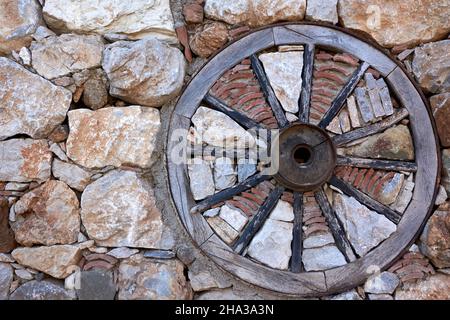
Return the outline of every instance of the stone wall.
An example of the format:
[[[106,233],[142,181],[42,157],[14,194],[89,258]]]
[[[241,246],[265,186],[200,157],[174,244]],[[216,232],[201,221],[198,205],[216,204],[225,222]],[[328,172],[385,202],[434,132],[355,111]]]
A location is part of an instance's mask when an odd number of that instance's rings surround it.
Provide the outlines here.
[[[182,87],[210,56],[230,41],[256,27],[283,21],[319,21],[356,30],[373,39],[396,55],[415,78],[429,99],[442,148],[443,173],[436,208],[418,241],[409,252],[386,272],[376,273],[362,286],[327,299],[450,299],[450,131],[447,124],[450,114],[450,0],[387,1],[377,0],[210,0],[102,1],[84,0],[9,0],[0,2],[0,299],[277,299],[285,297],[245,284],[221,271],[195,248],[181,225],[169,199],[164,153],[169,118]],[[253,96],[255,112],[264,112],[268,108],[257,89]],[[232,93],[218,86],[215,90],[222,90],[226,99],[233,99]],[[264,120],[268,127],[275,122],[270,113]],[[240,72],[245,79],[245,65]]]

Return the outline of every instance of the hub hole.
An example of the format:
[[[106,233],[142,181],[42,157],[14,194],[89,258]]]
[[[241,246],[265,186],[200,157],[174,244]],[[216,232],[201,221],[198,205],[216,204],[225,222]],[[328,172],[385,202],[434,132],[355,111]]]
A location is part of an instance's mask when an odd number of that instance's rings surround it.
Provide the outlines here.
[[[301,165],[308,163],[311,159],[312,153],[311,155],[311,150],[306,146],[299,146],[299,147],[295,149],[293,156],[295,161],[299,164],[303,164]]]

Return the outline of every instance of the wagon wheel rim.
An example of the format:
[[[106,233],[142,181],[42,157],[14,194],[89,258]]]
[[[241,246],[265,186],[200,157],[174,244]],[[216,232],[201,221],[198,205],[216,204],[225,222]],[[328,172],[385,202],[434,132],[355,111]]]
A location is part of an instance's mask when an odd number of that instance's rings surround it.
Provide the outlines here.
[[[271,108],[282,137],[290,130],[299,131],[309,130],[316,134],[323,134],[329,161],[320,168],[326,171],[323,177],[308,184],[298,183],[287,174],[265,175],[258,172],[244,181],[199,201],[195,202],[190,189],[186,163],[173,163],[170,155],[179,145],[182,138],[173,134],[169,134],[167,157],[170,188],[173,201],[183,224],[196,245],[220,267],[240,279],[263,288],[290,295],[307,297],[331,294],[358,286],[373,272],[373,267],[383,270],[392,264],[408,247],[415,239],[432,209],[437,190],[440,164],[434,124],[427,104],[421,93],[399,64],[376,47],[340,28],[310,24],[296,24],[288,23],[265,27],[251,33],[232,43],[211,58],[191,80],[181,96],[172,115],[169,133],[180,129],[189,129],[192,117],[201,104],[227,115],[244,128],[261,127],[260,123],[230,107],[227,103],[212,94],[210,89],[222,75],[245,59],[249,59],[267,103]],[[380,120],[341,134],[330,134],[324,131],[343,109],[347,98],[354,93],[355,88],[370,68],[376,70],[385,81],[391,93],[398,101],[400,106]],[[294,216],[289,270],[278,270],[243,256],[250,242],[261,228],[285,190],[291,191]],[[338,190],[396,224],[396,231],[364,255],[357,255],[325,191],[324,186]],[[298,104],[298,120],[290,123],[268,79],[258,55],[266,50],[282,45],[300,45],[304,46],[301,95]],[[337,176],[334,168],[344,166],[363,169],[414,173],[415,185],[411,200],[404,212],[400,213],[377,201],[351,184]],[[348,53],[359,59],[358,65],[332,102],[318,123],[310,125],[311,102],[314,60],[318,48]],[[318,271],[305,271],[302,262],[303,221],[305,192],[312,192],[333,236],[336,245],[345,258],[346,265]],[[233,244],[226,244],[213,230],[201,213],[226,200],[273,178],[276,184]],[[359,139],[374,135],[398,124],[409,116],[409,129],[414,141],[415,160],[411,161],[369,159],[344,155],[336,156],[336,149]],[[314,152],[312,143],[292,143],[284,150],[290,159],[286,172],[298,165],[295,150]],[[304,158],[300,166],[306,167]]]

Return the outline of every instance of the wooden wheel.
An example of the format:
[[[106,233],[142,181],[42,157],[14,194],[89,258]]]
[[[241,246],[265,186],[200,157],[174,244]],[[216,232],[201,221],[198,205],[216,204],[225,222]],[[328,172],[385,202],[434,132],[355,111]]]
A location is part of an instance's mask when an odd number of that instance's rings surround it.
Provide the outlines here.
[[[439,157],[435,132],[428,108],[420,92],[400,66],[380,49],[340,29],[312,24],[281,24],[257,30],[232,43],[217,54],[192,78],[178,102],[171,119],[167,158],[171,193],[181,221],[196,244],[220,267],[246,282],[281,293],[299,296],[321,296],[352,288],[362,283],[376,269],[385,270],[411,245],[432,208],[438,184]],[[237,181],[232,181],[221,190],[216,187],[206,195],[193,195],[191,176],[186,163],[173,160],[173,154],[190,156],[194,149],[201,149],[201,156],[214,163],[224,150],[216,147],[212,139],[198,146],[185,136],[198,129],[194,123],[205,120],[208,110],[213,110],[208,126],[221,126],[214,116],[218,112],[243,129],[279,129],[269,137],[279,143],[275,155],[280,168],[275,172],[266,172],[267,161],[259,158],[256,172]],[[239,161],[246,158],[247,152],[234,152],[232,158]],[[292,89],[297,83],[297,94],[292,96]],[[283,76],[290,77],[290,81],[283,81]]]

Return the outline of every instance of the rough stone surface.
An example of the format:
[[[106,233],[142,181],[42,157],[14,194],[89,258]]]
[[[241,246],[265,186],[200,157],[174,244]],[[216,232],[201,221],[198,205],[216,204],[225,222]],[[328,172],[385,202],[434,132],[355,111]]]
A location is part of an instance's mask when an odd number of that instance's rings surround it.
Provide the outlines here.
[[[204,18],[203,7],[201,4],[193,2],[194,3],[189,3],[184,5],[183,8],[183,13],[185,20],[188,24],[191,23],[195,24],[198,23],[202,23]]]
[[[415,283],[405,284],[396,291],[395,296],[395,300],[450,300],[450,276],[438,273],[431,276],[425,280]]]
[[[303,240],[303,248],[305,249],[322,247],[326,245],[332,244],[334,243],[334,239],[331,233],[328,233],[324,234],[320,234],[312,235]]]
[[[330,269],[347,264],[345,258],[336,246],[332,245],[328,245],[320,248],[305,249],[302,256],[302,260],[306,271],[316,271]]]
[[[238,124],[235,122],[228,116],[218,111],[206,107],[200,106],[194,115],[191,119],[197,132],[203,141],[214,146],[226,148],[226,147],[230,148],[234,145],[239,148],[244,148],[247,146],[252,147],[255,145],[255,141],[254,137]]]
[[[245,160],[243,161],[239,161],[237,166],[238,182],[240,182],[244,181],[255,173],[257,169],[256,164],[248,162],[245,162]]]
[[[414,147],[411,135],[408,128],[403,125],[399,125],[388,129],[382,133],[373,135],[363,142],[357,145],[344,149],[346,154],[359,157],[378,158],[397,160],[414,160]]]
[[[116,292],[116,287],[114,283],[113,275],[111,272],[107,272],[99,270],[91,270],[89,271],[84,271],[80,273],[80,288],[76,290],[77,294],[79,300],[114,300]]]
[[[81,192],[90,183],[93,173],[74,164],[66,162],[61,161],[57,159],[54,159],[52,165],[52,172],[54,177],[68,184],[72,188]]]
[[[32,60],[32,66],[40,75],[48,79],[53,79],[71,74],[71,73],[86,69],[97,67],[101,65],[102,56],[104,45],[101,36],[91,35],[64,34],[60,36],[52,36],[38,42],[33,42],[31,46]]]
[[[392,294],[400,283],[400,279],[394,273],[388,272],[382,272],[382,273],[374,275],[368,278],[364,286],[364,291],[368,293],[379,294]]]
[[[196,292],[204,291],[209,290],[216,288],[225,288],[230,286],[230,284],[220,281],[217,277],[206,270],[206,271],[201,270],[197,272],[193,271],[190,268],[188,275],[192,289]]]
[[[427,91],[433,93],[442,93],[450,91],[450,39],[438,42],[426,44],[416,49],[412,65],[413,71],[421,87]],[[447,7],[447,16],[446,20],[449,21],[448,16],[450,13],[450,7],[448,2]],[[450,22],[448,22],[450,29]]]
[[[219,216],[237,231],[241,231],[247,223],[248,219],[244,214],[242,214],[240,210],[233,209],[226,205],[225,205],[221,207]]]
[[[0,262],[7,262],[6,258],[1,260],[2,253],[7,253],[14,249],[16,245],[14,234],[10,228],[9,223],[9,207],[7,199],[3,197],[0,197]]]
[[[349,240],[358,255],[363,256],[372,249],[396,231],[396,225],[384,216],[368,209],[353,198],[340,194],[336,194],[334,203],[336,213],[342,224]]]
[[[450,149],[444,149],[446,150],[442,150],[442,184],[445,188],[447,192],[447,193],[450,197]]]
[[[34,280],[25,283],[16,289],[10,296],[10,300],[75,300],[75,295],[73,292],[66,290],[62,284],[58,282],[54,281],[38,281]]]
[[[251,26],[259,26],[273,23],[279,21],[298,21],[304,18],[306,7],[306,0],[241,0],[233,1],[211,0],[206,0],[204,8],[206,17],[226,22],[230,24],[245,24]]]
[[[171,13],[169,0],[148,1],[146,0],[135,0],[131,2],[126,2],[114,0],[104,0],[100,1],[92,0],[71,0],[62,2],[58,0],[47,0],[43,9],[44,17],[48,26],[54,30],[65,32],[73,31],[79,33],[96,33],[106,35],[111,35],[132,40],[141,39],[149,36],[153,36],[173,42],[176,41],[175,35],[173,18]]]
[[[13,280],[13,269],[10,264],[6,263],[0,263],[0,300],[7,300],[9,293],[10,287]]]
[[[307,0],[306,18],[312,20],[329,22],[335,24],[338,22],[338,18],[337,7],[338,0]]]
[[[214,165],[214,181],[216,190],[223,190],[231,187],[236,184],[237,180],[237,175],[233,163],[233,159],[227,158],[225,157],[215,158]]]
[[[390,205],[394,203],[402,189],[402,187],[404,184],[404,175],[399,173],[395,173],[394,177],[387,183],[386,183],[381,191],[375,195],[376,200],[377,200],[383,204],[388,205]]]
[[[198,56],[206,58],[222,47],[228,40],[228,30],[225,24],[218,22],[212,22],[204,25],[199,26],[195,33],[191,38],[189,43],[192,50]]]
[[[70,267],[76,265],[79,261],[81,257],[81,247],[73,245],[56,245],[52,246],[46,246],[27,248],[18,248],[13,251],[12,255],[19,264],[26,266],[45,273],[55,278],[62,279],[70,275]]]
[[[165,232],[160,211],[156,206],[156,202],[152,185],[146,180],[138,176],[135,172],[115,170],[107,174],[86,187],[81,199],[81,213],[82,221],[90,238],[95,240],[98,246],[119,247],[124,246],[163,249],[171,249],[173,240],[170,233]]]
[[[149,260],[139,254],[131,257],[121,262],[119,268],[119,278],[118,283],[119,289],[118,298],[121,300],[171,300],[190,299],[192,296],[192,292],[188,282],[187,282],[183,272],[184,267],[182,263],[176,259],[170,260]]]
[[[188,172],[190,180],[190,188],[195,200],[200,200],[205,198],[210,195],[214,194],[215,190],[213,175],[210,162],[204,160],[199,158],[195,158],[192,163],[188,165]]]
[[[33,138],[44,138],[54,130],[64,120],[72,98],[70,92],[64,88],[58,87],[46,80],[30,72],[18,64],[6,58],[0,57],[0,81],[2,84],[0,87],[0,104],[2,112],[2,116],[0,120],[0,140],[19,134],[26,134]]]
[[[292,222],[294,219],[294,214],[292,205],[288,202],[283,200],[279,200],[277,204],[270,214],[269,218],[275,220],[288,222]]]
[[[290,223],[269,219],[267,219],[264,225],[259,232],[258,232],[250,243],[248,249],[248,254],[257,260],[273,268],[280,269],[287,269],[291,255],[291,246],[293,225]]]
[[[109,45],[104,52],[102,65],[110,82],[110,94],[130,103],[138,104],[148,106],[157,107],[161,106],[173,98],[180,92],[184,80],[186,64],[183,55],[180,50],[170,46],[155,39],[150,38],[134,42],[130,42],[122,41]]]
[[[46,140],[18,139],[12,139],[5,141],[0,141],[0,181],[11,181],[22,182],[37,181],[41,182],[46,180],[50,177],[52,154],[49,148]]]
[[[36,244],[52,245],[57,244],[68,244],[76,242],[80,228],[79,202],[76,195],[65,183],[55,180],[50,180],[41,186],[27,193],[13,206],[16,214],[16,221],[10,224],[13,230],[17,241],[22,245],[29,246]]]
[[[259,57],[263,65],[270,83],[274,91],[284,110],[288,112],[294,113],[298,112],[298,103],[302,86],[303,53],[300,51],[293,51],[291,52],[278,52],[261,54]]]
[[[100,109],[105,106],[108,102],[108,90],[109,86],[106,75],[102,69],[96,69],[91,71],[88,79],[83,84],[83,103],[88,107],[94,110]]]
[[[94,111],[83,109],[72,110],[68,113],[69,119],[70,133],[66,144],[68,157],[80,165],[90,168],[96,167],[129,165],[147,168],[151,166],[154,160],[152,156],[156,146],[156,140],[160,125],[160,118],[159,111],[153,108],[148,108],[137,106],[113,107],[104,108]]]
[[[441,268],[446,268],[450,267],[450,208],[446,210],[442,210],[438,209],[431,217],[428,221],[420,238],[420,248],[422,253],[427,256],[436,267]]]
[[[331,298],[331,300],[362,300],[362,299],[356,291],[357,290],[350,290],[352,291],[345,292],[337,295]]]
[[[133,249],[125,247],[121,247],[119,248],[115,248],[108,252],[107,254],[114,257],[118,259],[124,259],[128,258],[133,255],[139,252],[139,250],[137,249]]]
[[[430,101],[434,118],[435,118],[437,129],[442,147],[450,147],[450,128],[448,125],[448,120],[450,113],[450,93],[444,93],[442,94],[436,95],[430,98]]]
[[[422,0],[412,1],[390,0],[340,0],[338,6],[338,13],[344,27],[353,29],[357,29],[368,33],[378,42],[383,46],[388,47],[392,47],[398,45],[415,45],[419,43],[432,41],[447,35],[450,30],[450,22],[448,18],[450,11],[448,1]]]
[[[23,47],[29,45],[32,39],[31,36],[42,23],[42,10],[37,0],[19,0],[17,1],[2,1],[0,4],[0,54],[8,54],[14,50],[18,51]]]

